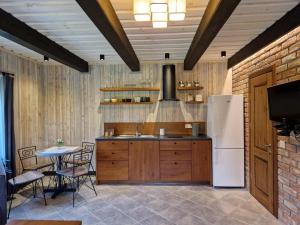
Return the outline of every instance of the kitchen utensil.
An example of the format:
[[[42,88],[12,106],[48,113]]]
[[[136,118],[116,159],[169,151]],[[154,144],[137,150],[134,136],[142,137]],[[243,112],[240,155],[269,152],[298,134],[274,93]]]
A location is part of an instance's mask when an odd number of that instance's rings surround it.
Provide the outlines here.
[[[178,84],[179,87],[185,87],[185,85],[183,81],[179,81]]]
[[[194,87],[200,87],[200,82],[198,81],[193,81]]]
[[[136,102],[140,102],[141,101],[141,97],[134,97],[134,101]]]
[[[194,101],[194,96],[192,94],[188,94],[187,99],[188,102],[193,101]]]
[[[197,123],[192,123],[192,136],[198,136],[199,134],[199,124]]]
[[[199,102],[203,101],[203,98],[201,94],[197,94],[195,97],[195,101]]]

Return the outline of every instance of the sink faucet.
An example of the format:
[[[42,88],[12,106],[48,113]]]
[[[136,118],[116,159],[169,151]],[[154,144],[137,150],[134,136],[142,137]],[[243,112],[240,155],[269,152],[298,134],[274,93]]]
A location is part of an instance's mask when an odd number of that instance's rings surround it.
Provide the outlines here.
[[[140,133],[139,132],[139,123],[136,123],[136,130],[135,134],[136,136],[140,136],[142,134]]]
[[[139,127],[140,123],[137,123],[136,124],[136,134],[135,132],[136,136],[141,136],[142,134],[140,131]],[[143,125],[144,123],[143,121],[141,124]]]

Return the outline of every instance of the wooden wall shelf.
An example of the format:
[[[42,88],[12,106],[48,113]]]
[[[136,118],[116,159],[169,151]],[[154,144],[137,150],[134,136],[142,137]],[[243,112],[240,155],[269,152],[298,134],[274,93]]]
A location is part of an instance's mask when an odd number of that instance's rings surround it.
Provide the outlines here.
[[[100,88],[100,91],[105,92],[117,92],[134,91],[160,91],[160,88],[146,87],[111,87],[109,88]]]
[[[153,104],[156,102],[115,102],[117,103],[109,102],[100,102],[100,106],[103,105],[138,105],[149,104]]]
[[[190,90],[201,90],[204,88],[201,86],[199,87],[177,87],[177,90],[180,91],[184,91],[187,90],[185,91]]]
[[[202,104],[205,102],[203,101],[185,101],[185,103],[190,104]]]

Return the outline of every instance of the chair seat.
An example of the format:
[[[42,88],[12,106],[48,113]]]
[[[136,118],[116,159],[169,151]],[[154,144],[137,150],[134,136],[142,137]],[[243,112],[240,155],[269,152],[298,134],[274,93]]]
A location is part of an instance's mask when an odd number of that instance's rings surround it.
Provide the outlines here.
[[[75,162],[71,159],[66,159],[68,160],[64,160],[63,162],[68,164],[72,164],[73,165],[74,164],[79,165],[83,165],[88,163],[88,161],[86,160],[78,160]]]
[[[77,177],[85,175],[89,174],[88,173],[88,169],[85,167],[83,166],[78,167],[74,168],[74,171],[73,168],[74,167],[64,169],[59,171],[57,171],[57,174],[68,177]]]
[[[49,162],[47,163],[39,163],[32,166],[28,167],[23,170],[27,171],[32,170],[37,170],[52,166],[55,164],[51,162],[49,164]]]
[[[8,182],[12,185],[19,185],[28,183],[33,182],[40,179],[44,177],[44,176],[41,172],[35,171],[29,171],[22,174],[10,179]]]

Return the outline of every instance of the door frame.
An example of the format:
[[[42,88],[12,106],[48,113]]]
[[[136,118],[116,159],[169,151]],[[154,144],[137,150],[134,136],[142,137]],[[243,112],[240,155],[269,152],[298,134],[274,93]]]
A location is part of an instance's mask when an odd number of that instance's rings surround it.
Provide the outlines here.
[[[251,173],[252,169],[252,160],[253,162],[252,155],[252,144],[251,127],[250,125],[252,116],[251,115],[251,79],[257,77],[266,73],[271,73],[272,85],[273,86],[275,82],[274,81],[274,77],[275,65],[272,65],[257,71],[249,75],[248,86],[248,97],[249,101],[248,102],[249,124],[248,123],[249,129],[249,179],[250,183],[249,184],[251,196],[253,192],[251,183],[253,178]],[[271,133],[272,141],[272,149],[273,155],[272,153],[273,165],[273,212],[271,212],[274,216],[278,218],[278,166],[278,162],[277,155],[278,151],[277,144],[277,131],[273,126],[272,129],[272,135]]]

